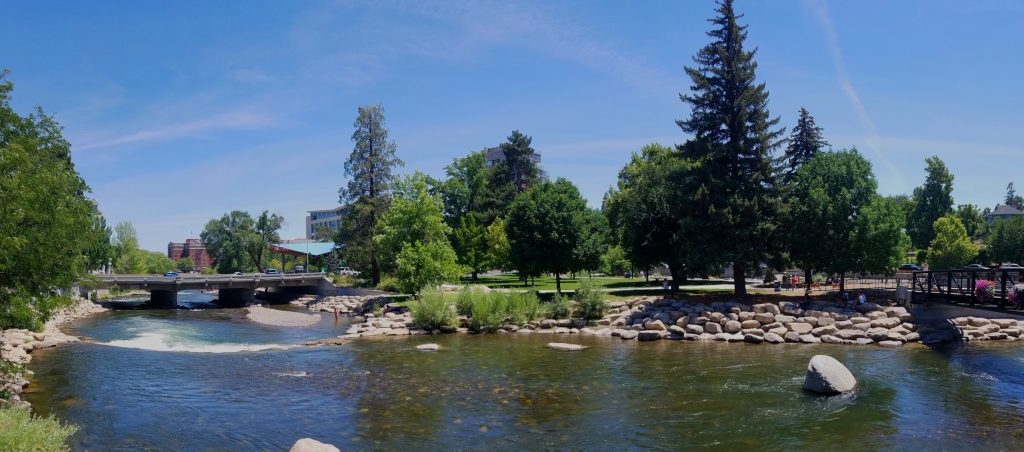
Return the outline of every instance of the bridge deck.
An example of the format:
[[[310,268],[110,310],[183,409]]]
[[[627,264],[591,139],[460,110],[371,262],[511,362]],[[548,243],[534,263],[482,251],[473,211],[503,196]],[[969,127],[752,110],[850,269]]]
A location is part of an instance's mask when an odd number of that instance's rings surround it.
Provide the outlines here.
[[[278,275],[258,274],[228,275],[181,275],[174,277],[158,275],[98,275],[95,282],[82,282],[82,286],[93,288],[111,288],[177,291],[202,289],[209,290],[245,288],[251,289],[277,287],[318,286],[328,281],[323,273],[302,273],[300,274],[282,274]]]

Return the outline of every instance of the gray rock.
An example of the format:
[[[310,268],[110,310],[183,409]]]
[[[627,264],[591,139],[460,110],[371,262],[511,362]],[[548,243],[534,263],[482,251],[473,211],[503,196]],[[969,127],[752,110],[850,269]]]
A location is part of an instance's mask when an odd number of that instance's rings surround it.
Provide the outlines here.
[[[799,333],[791,332],[791,331],[784,334],[784,338],[786,342],[794,343],[799,342],[800,342],[800,337],[801,337]]]
[[[901,325],[903,323],[897,318],[886,317],[874,320],[870,322],[871,327],[876,328],[894,328]]]
[[[545,347],[556,350],[569,351],[579,351],[583,350],[588,347],[581,345],[577,344],[563,343],[548,343]]]
[[[815,355],[810,361],[808,365],[803,388],[809,391],[822,394],[839,394],[854,390],[857,384],[856,379],[844,365],[832,357],[825,355]]]
[[[800,322],[792,322],[787,324],[787,328],[791,331],[800,334],[806,334],[811,332],[814,327],[810,323]]]
[[[648,321],[644,322],[644,328],[647,330],[652,330],[665,331],[666,329],[665,324],[660,320],[656,320],[652,321]]]
[[[540,321],[540,327],[546,329],[553,328],[557,325],[557,321],[550,319],[545,319]]]
[[[690,325],[686,325],[684,328],[687,333],[696,334],[700,334],[704,333],[704,329],[701,325],[691,324]]]
[[[619,337],[624,340],[631,340],[637,338],[638,334],[638,332],[633,330],[623,330],[621,331],[620,332]]]
[[[820,339],[822,343],[835,344],[843,344],[849,342],[833,335],[823,335]]]
[[[892,348],[899,347],[903,345],[903,342],[899,341],[894,341],[887,340],[883,341],[879,341],[876,345],[883,347]]]
[[[733,320],[729,320],[724,326],[724,332],[732,334],[738,332],[743,328],[741,322]]]
[[[338,448],[330,444],[323,443],[309,438],[302,438],[294,443],[288,452],[341,452]]]
[[[733,334],[723,332],[715,334],[713,339],[717,341],[729,341],[729,340],[732,335]]]
[[[868,336],[867,331],[862,331],[858,329],[847,329],[838,331],[833,335],[841,339],[848,339],[867,338]]]
[[[806,334],[802,335],[799,335],[799,342],[807,344],[815,344],[820,343],[823,341],[817,337],[816,337],[811,334]],[[797,334],[796,332],[792,334]],[[825,337],[830,337],[829,335]]]
[[[420,351],[436,351],[440,349],[440,345],[432,343],[427,343],[429,344],[421,344],[416,346],[416,349]]]
[[[770,324],[776,322],[773,314],[766,312],[764,313],[756,313],[753,319],[762,324]],[[773,304],[769,306],[774,306]]]
[[[654,341],[662,339],[662,331],[658,330],[643,330],[638,333],[637,339],[640,341]]]
[[[834,334],[838,329],[833,325],[825,325],[812,329],[811,332],[814,336],[821,336],[827,334]]]
[[[778,344],[786,342],[784,338],[778,334],[771,332],[769,332],[764,335],[764,341],[773,344]]]
[[[968,325],[978,327],[984,326],[990,324],[991,322],[989,319],[976,317],[968,317],[967,322]]]
[[[721,324],[709,322],[704,325],[704,331],[710,334],[715,334],[723,332]]]
[[[744,337],[744,341],[750,343],[759,344],[763,342],[764,338],[761,336],[754,334],[745,334]]]

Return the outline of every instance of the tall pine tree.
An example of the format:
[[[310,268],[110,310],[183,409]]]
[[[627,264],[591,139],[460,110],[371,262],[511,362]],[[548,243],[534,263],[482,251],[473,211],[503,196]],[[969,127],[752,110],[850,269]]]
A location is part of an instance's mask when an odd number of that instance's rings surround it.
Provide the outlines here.
[[[813,158],[829,145],[822,136],[822,128],[818,127],[813,118],[805,108],[801,107],[797,123],[791,133],[783,159],[783,183],[791,182],[800,166]]]
[[[521,193],[534,184],[539,181],[539,172],[533,160],[535,151],[531,146],[532,138],[516,130],[500,146],[505,160],[501,166],[501,177],[504,181],[512,186],[516,194]]]
[[[368,268],[374,286],[380,282],[379,249],[373,238],[377,223],[388,206],[390,193],[396,180],[393,170],[404,163],[396,157],[396,144],[388,139],[388,130],[384,125],[384,109],[380,104],[359,107],[358,116],[354,124],[355,130],[351,138],[355,145],[345,165],[345,175],[350,178],[346,186],[339,189],[339,202],[346,206],[336,240],[343,245],[343,257],[348,265],[358,268]]]
[[[693,135],[692,140],[680,147],[682,154],[694,164],[689,180],[694,206],[687,211],[701,222],[686,235],[702,244],[699,252],[733,264],[736,295],[746,295],[745,280],[748,270],[775,257],[777,215],[782,207],[771,153],[779,146],[785,128],[777,127],[780,118],[771,118],[768,109],[768,93],[764,84],[756,82],[755,50],[745,51],[746,27],[738,24],[732,0],[720,0],[716,17],[709,20],[714,28],[707,33],[713,40],[693,57],[697,67],[687,67],[686,72],[691,79],[690,94],[680,94],[681,100],[692,107],[690,119],[676,121],[682,130]]]

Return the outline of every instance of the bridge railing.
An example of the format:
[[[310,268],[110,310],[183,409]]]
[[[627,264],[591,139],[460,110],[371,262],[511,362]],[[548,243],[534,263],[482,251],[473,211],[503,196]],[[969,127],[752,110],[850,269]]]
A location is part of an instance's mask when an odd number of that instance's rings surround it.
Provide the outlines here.
[[[914,294],[920,294],[928,298],[942,298],[950,302],[966,302],[972,305],[976,305],[984,301],[979,299],[975,290],[978,281],[986,280],[993,282],[994,290],[992,303],[1001,309],[1009,307],[1008,302],[1009,293],[1013,286],[1024,281],[1024,269],[1010,268],[1002,269],[975,269],[920,271],[913,272],[912,289]]]

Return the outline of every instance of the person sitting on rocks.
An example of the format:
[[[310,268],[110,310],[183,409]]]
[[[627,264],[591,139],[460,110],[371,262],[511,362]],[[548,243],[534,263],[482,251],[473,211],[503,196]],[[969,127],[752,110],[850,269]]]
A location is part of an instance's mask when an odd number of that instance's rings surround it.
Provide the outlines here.
[[[866,304],[867,300],[866,294],[865,294],[863,290],[861,290],[858,295],[857,304],[860,305]]]

